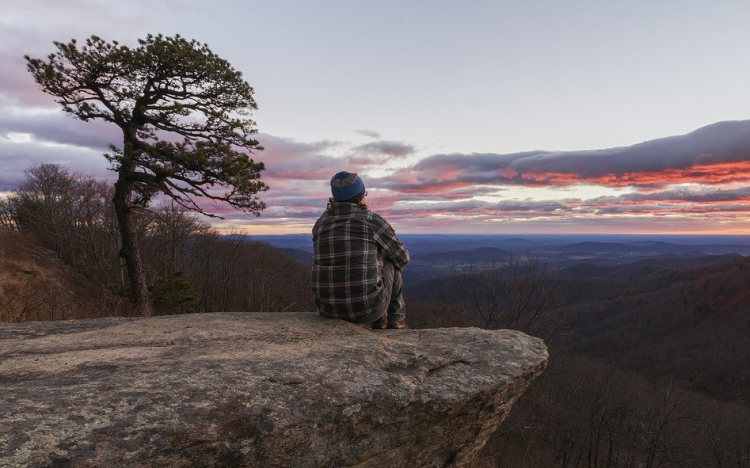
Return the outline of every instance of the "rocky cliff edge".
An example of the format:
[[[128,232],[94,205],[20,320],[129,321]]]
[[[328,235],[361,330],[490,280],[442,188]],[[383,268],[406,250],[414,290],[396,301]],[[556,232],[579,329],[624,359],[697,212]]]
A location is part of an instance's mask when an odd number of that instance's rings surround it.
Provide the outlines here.
[[[0,466],[18,467],[302,467],[443,467],[468,465],[531,381],[545,370],[548,354],[541,340],[510,330],[453,329],[372,331],[346,322],[322,318],[313,313],[215,313],[136,319],[109,319],[13,324],[0,324]]]

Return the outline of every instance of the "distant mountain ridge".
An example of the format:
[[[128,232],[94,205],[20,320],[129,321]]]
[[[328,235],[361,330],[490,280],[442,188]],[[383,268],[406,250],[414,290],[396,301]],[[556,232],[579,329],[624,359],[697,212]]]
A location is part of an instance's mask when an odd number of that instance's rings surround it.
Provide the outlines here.
[[[711,243],[701,242],[680,244],[661,240],[644,240],[617,242],[586,240],[570,243],[519,239],[494,239],[478,236],[477,242],[466,242],[466,237],[456,236],[457,242],[451,242],[451,238],[438,237],[434,245],[434,250],[430,250],[429,238],[425,235],[418,244],[418,248],[413,251],[411,244],[406,243],[412,254],[412,262],[404,271],[404,281],[409,284],[456,273],[459,266],[468,264],[501,263],[505,258],[533,256],[546,260],[551,268],[564,270],[581,264],[600,265],[625,265],[640,261],[673,261],[675,265],[681,261],[685,267],[708,264],[713,260],[701,258],[715,256],[750,255],[750,239],[747,244],[737,243]],[[492,241],[493,245],[481,245]],[[454,249],[446,248],[453,245]],[[727,260],[721,258],[715,261]]]
[[[474,249],[468,250],[445,251],[435,252],[414,256],[411,260],[432,262],[441,261],[464,262],[476,262],[499,261],[511,254],[510,251],[494,247],[482,247]]]
[[[404,234],[401,238],[411,253],[411,262],[403,271],[405,284],[413,284],[433,278],[454,274],[459,266],[468,264],[499,263],[509,256],[524,257],[529,255],[546,259],[550,267],[556,269],[566,269],[580,264],[603,265],[625,265],[643,260],[686,261],[685,265],[709,264],[710,260],[700,260],[703,256],[750,255],[750,236],[639,236],[595,235],[582,236],[570,235],[531,235],[527,237],[512,237],[500,235],[430,234]],[[309,234],[277,236],[252,236],[250,240],[270,244],[301,263],[309,266],[312,262],[312,239]]]

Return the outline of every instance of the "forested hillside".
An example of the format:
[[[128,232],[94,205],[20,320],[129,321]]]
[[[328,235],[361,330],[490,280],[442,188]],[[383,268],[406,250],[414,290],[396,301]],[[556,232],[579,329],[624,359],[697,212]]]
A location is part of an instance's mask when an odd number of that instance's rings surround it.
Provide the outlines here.
[[[99,316],[105,312],[98,296],[94,291],[95,287],[87,278],[59,260],[57,254],[52,250],[45,247],[30,234],[0,230],[0,322],[17,322],[29,320],[56,320]]]
[[[750,404],[750,259],[743,257],[724,258],[721,264],[666,271],[653,275],[638,274],[639,269],[634,269],[631,274],[622,275],[622,267],[598,278],[586,276],[568,277],[565,281],[570,294],[564,299],[568,301],[555,311],[567,318],[565,332],[560,335],[559,344],[572,354],[602,358],[617,367],[655,379],[671,376],[682,386],[724,400],[740,400]],[[586,294],[601,281],[612,279],[607,297],[587,299]]]
[[[124,266],[118,254],[119,242],[111,199],[111,187],[90,178],[71,174],[59,166],[43,165],[29,169],[25,183],[7,200],[0,200],[0,220],[3,226],[2,245],[5,252],[0,273],[14,281],[3,281],[0,319],[7,321],[44,320],[132,314]],[[274,248],[241,235],[224,236],[189,213],[165,204],[153,210],[140,210],[136,219],[136,233],[141,244],[151,298],[158,314],[193,312],[313,310],[308,268]],[[41,273],[24,274],[22,270],[43,272],[50,278],[65,277],[65,280],[40,280]],[[61,296],[53,292],[59,283],[69,294]],[[66,307],[45,303],[45,296],[56,302],[65,301]],[[48,258],[43,265],[38,258]]]
[[[750,269],[750,259],[739,255],[719,255],[688,259],[666,259],[644,260],[624,265],[581,264],[548,273],[559,285],[556,303],[544,312],[544,321],[559,326],[550,341],[550,370],[524,395],[485,452],[490,467],[717,467],[750,468]],[[406,288],[413,318],[422,326],[478,324],[472,299],[466,296],[466,284],[477,286],[476,296],[491,297],[489,284],[475,273],[473,278],[457,275],[435,279]]]
[[[721,255],[685,260],[645,260],[623,265],[605,265],[583,264],[551,272],[559,282],[556,303],[545,313],[546,319],[560,325],[551,343],[572,354],[604,359],[614,366],[652,378],[667,375],[679,380],[682,386],[727,400],[738,399],[750,402],[750,258],[737,255]],[[407,299],[418,305],[419,320],[459,324],[462,319],[458,311],[466,308],[466,276],[456,275],[431,280],[407,287]],[[420,312],[429,303],[436,314],[426,316]],[[439,313],[445,304],[450,304],[450,311]]]

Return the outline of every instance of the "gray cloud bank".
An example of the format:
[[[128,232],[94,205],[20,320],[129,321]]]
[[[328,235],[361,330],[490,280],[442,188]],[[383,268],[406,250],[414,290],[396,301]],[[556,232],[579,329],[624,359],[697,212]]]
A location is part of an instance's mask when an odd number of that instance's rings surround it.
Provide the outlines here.
[[[691,175],[698,182],[709,174],[711,166],[750,162],[750,120],[721,122],[701,128],[685,135],[662,138],[626,147],[597,150],[561,152],[537,151],[509,154],[480,153],[462,154],[438,154],[423,159],[409,168],[401,178],[383,182],[391,189],[422,192],[431,191],[440,186],[451,187],[474,184],[505,185],[570,185],[580,183],[592,183],[605,185],[660,186],[659,175],[663,175],[665,184],[680,176],[679,171],[686,171],[685,176],[689,178],[694,168],[704,168]]]

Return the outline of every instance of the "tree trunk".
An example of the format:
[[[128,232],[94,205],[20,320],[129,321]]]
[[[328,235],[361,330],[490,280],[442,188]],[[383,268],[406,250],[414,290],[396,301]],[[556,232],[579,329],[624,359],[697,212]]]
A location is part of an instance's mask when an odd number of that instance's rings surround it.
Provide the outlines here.
[[[147,317],[153,316],[153,309],[150,301],[146,278],[141,259],[139,246],[133,231],[133,224],[131,216],[130,197],[132,190],[132,183],[126,180],[121,169],[118,180],[115,184],[115,190],[113,201],[121,239],[121,248],[119,254],[125,261],[132,292],[136,315]]]

